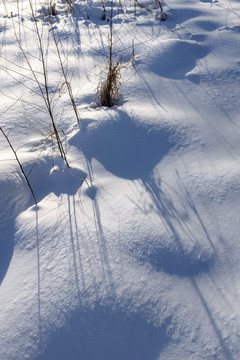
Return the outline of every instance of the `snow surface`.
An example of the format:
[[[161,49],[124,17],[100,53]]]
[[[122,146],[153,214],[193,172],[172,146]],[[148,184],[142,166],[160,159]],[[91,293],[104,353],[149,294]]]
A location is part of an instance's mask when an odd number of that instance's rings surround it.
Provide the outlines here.
[[[240,244],[239,240],[240,156],[239,84],[240,78],[240,6],[238,0],[167,0],[163,7],[167,15],[165,22],[159,20],[160,12],[151,2],[140,2],[144,8],[127,0],[113,3],[113,61],[122,61],[120,99],[113,108],[95,107],[96,89],[106,73],[110,21],[102,20],[102,2],[74,0],[72,15],[66,11],[66,1],[61,1],[56,5],[57,15],[50,21],[47,15],[43,18],[42,13],[48,6],[37,1],[33,4],[47,61],[49,89],[56,122],[70,165],[69,170],[58,153],[50,121],[36,82],[20,47],[24,50],[37,77],[42,81],[39,44],[29,2],[9,0],[0,3],[0,61],[1,75],[0,94],[1,106],[0,126],[8,134],[34,190],[38,203],[36,207],[29,189],[6,139],[0,135],[0,360],[179,360],[240,359]],[[66,89],[53,37],[54,33],[81,119],[78,126]],[[109,18],[111,3],[106,1],[105,6]]]

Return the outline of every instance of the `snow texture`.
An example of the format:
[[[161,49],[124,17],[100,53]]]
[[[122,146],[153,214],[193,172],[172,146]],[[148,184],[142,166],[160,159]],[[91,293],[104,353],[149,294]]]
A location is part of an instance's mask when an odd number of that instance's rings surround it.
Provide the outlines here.
[[[162,22],[159,5],[148,1],[132,2],[125,0],[118,2],[82,1],[56,2],[56,16],[51,15],[49,2],[9,1],[0,3],[0,61],[1,75],[0,94],[1,106],[0,126],[12,144],[34,191],[37,201],[36,206],[25,178],[5,137],[0,134],[0,360],[178,360],[238,360],[240,356],[240,244],[239,240],[240,154],[239,86],[240,82],[240,6],[238,0],[166,0],[163,5],[167,20]],[[110,26],[112,22],[113,61],[121,63],[120,96],[117,104],[111,108],[96,107],[96,93],[100,83],[106,79]],[[53,116],[70,168],[60,156],[52,122],[46,107],[42,55],[45,63],[47,87]],[[81,119],[78,125],[69,95],[69,84]]]

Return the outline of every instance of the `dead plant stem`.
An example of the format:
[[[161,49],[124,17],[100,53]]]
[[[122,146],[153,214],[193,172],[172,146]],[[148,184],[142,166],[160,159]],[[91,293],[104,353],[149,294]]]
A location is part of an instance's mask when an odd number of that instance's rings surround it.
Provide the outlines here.
[[[10,147],[13,152],[17,162],[25,179],[33,197],[35,204],[36,205],[37,205],[37,201],[32,187],[29,181],[28,177],[25,172],[17,154],[10,141],[8,136],[0,126],[0,130],[4,136]]]

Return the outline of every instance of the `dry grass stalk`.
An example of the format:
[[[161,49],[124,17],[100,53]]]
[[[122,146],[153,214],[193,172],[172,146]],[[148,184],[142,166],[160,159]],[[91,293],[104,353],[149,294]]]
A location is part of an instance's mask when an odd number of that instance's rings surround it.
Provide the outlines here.
[[[119,97],[119,89],[121,85],[120,81],[121,77],[120,70],[121,72],[121,65],[118,61],[115,65],[112,60],[109,64],[109,66],[106,80],[102,86],[99,86],[97,97],[97,105],[100,106],[105,106],[110,108],[111,107],[116,104]]]
[[[98,86],[97,93],[97,105],[102,106],[111,107],[116,104],[119,97],[119,89],[121,85],[120,78],[121,80],[121,60],[114,64],[113,57],[113,44],[114,46],[113,39],[113,1],[111,1],[111,5],[110,20],[109,24],[110,26],[108,53],[108,68],[106,81]]]
[[[29,181],[28,177],[25,172],[18,156],[16,151],[12,145],[11,141],[10,141],[8,136],[2,128],[1,126],[0,129],[0,130],[8,143],[9,146],[13,152],[17,162],[25,179],[33,197],[35,204],[36,205],[37,205],[37,201],[32,187]]]

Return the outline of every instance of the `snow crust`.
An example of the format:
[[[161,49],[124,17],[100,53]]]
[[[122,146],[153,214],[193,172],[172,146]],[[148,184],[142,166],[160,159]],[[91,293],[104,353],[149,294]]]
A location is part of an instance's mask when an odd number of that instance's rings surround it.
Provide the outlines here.
[[[122,64],[119,102],[111,108],[96,107],[96,88],[106,74],[111,3],[106,1],[106,20],[102,19],[102,2],[75,0],[70,14],[64,1],[56,3],[57,16],[41,16],[46,3],[34,2],[34,10],[47,60],[49,86],[56,122],[69,164],[69,169],[58,153],[50,120],[36,82],[19,44],[24,48],[34,73],[41,77],[41,54],[29,2],[3,1],[0,6],[0,57],[1,77],[0,92],[1,108],[0,125],[11,141],[33,188],[38,202],[36,207],[24,177],[4,136],[0,136],[0,360],[171,360],[175,359],[198,360],[237,360],[240,356],[240,277],[239,207],[240,189],[240,130],[239,126],[240,34],[240,8],[237,0],[167,0],[163,7],[168,19],[160,22],[160,10],[147,1],[134,4],[127,0],[113,3],[113,58]],[[78,126],[68,95],[52,34],[56,36],[58,46],[81,119]]]

